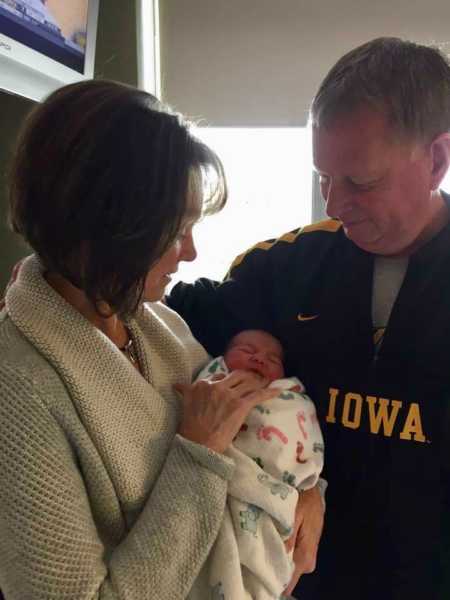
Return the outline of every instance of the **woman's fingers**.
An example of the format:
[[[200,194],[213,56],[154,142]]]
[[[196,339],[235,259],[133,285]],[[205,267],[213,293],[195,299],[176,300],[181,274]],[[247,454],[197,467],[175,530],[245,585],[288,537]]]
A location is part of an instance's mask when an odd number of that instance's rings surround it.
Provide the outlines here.
[[[211,379],[212,382],[219,381],[220,381],[226,378],[226,374],[224,373],[216,373]]]
[[[183,397],[183,415],[178,432],[188,439],[206,446],[218,452],[224,452],[237,434],[251,409],[256,405],[276,396],[280,390],[273,388],[261,388],[268,382],[255,373],[235,372],[219,381],[199,381],[193,384],[177,384],[173,387]]]
[[[254,391],[249,394],[245,397],[246,402],[250,405],[250,409],[256,405],[264,402],[278,396],[282,390],[279,388],[272,387],[270,388],[266,388],[259,390]]]
[[[223,384],[231,388],[236,388],[244,384],[251,387],[256,390],[266,387],[270,381],[268,379],[255,372],[251,371],[240,370],[236,370],[231,373],[223,380]]]
[[[173,387],[177,392],[183,396],[185,395],[188,388],[191,387],[191,384],[187,384],[177,383],[178,384],[174,384]]]
[[[256,386],[254,381],[242,381],[231,388],[230,391],[235,394],[236,397],[240,398],[244,398],[255,392],[261,391],[263,388]]]

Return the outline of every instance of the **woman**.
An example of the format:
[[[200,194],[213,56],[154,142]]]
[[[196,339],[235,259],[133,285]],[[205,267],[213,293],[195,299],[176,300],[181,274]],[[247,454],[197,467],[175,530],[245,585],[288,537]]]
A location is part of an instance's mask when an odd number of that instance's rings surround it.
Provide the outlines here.
[[[19,139],[11,173],[10,204],[12,225],[33,249],[8,290],[0,320],[0,585],[6,600],[119,599],[132,600],[206,598],[211,593],[201,571],[221,523],[233,463],[222,454],[239,429],[249,409],[275,392],[262,389],[266,382],[252,373],[235,372],[222,381],[185,387],[208,357],[180,318],[159,302],[179,262],[196,258],[191,230],[201,214],[220,208],[226,198],[222,168],[214,154],[192,136],[180,118],[163,110],[152,96],[113,82],[89,81],[68,86],[56,92],[32,112]],[[182,408],[173,385],[186,392]],[[202,205],[205,178],[211,193]]]

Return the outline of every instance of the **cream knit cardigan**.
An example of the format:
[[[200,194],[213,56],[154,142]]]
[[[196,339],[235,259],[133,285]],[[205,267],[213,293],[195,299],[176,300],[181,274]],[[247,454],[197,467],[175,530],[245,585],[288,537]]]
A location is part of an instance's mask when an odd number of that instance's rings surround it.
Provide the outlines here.
[[[174,312],[159,303],[145,306],[129,326],[136,344],[144,377],[138,373],[111,341],[62,299],[43,279],[39,260],[34,255],[25,261],[15,282],[6,294],[6,307],[0,314],[0,586],[7,600],[166,600],[210,598],[210,592],[198,575],[216,537],[224,512],[228,482],[235,468],[231,460],[176,435],[180,407],[171,386],[176,382],[188,382],[207,358],[205,351],[193,338],[186,324]],[[189,592],[195,580],[195,592]]]

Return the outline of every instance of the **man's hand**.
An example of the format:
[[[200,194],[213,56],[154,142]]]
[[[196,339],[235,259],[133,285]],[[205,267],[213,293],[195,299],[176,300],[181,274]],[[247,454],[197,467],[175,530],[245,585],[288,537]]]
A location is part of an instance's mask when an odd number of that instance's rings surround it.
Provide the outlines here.
[[[294,575],[284,593],[287,595],[291,594],[300,577],[304,574],[312,573],[315,570],[318,547],[323,528],[324,516],[324,505],[318,488],[316,485],[314,488],[304,491],[300,494],[296,509],[296,515],[293,535],[286,542],[286,547],[287,551],[294,549],[293,558],[295,565]]]

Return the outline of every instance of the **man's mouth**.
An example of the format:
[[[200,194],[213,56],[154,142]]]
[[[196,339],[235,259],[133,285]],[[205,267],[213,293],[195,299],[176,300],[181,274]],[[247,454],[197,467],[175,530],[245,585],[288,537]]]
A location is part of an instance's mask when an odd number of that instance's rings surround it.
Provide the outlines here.
[[[358,225],[365,222],[368,219],[357,219],[359,220],[354,219],[356,220],[347,221],[343,221],[343,224],[344,228],[352,227],[356,225]]]

